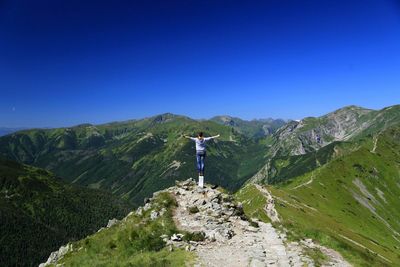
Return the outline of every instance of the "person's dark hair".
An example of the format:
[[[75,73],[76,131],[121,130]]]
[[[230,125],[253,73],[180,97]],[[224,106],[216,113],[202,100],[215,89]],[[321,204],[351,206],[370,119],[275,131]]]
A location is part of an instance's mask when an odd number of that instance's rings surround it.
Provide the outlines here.
[[[199,132],[198,135],[199,137],[203,137],[203,132]]]

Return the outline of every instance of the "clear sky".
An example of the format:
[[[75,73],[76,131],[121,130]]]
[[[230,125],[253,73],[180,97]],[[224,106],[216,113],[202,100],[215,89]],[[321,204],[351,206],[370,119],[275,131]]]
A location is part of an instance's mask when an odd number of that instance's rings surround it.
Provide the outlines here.
[[[400,1],[371,0],[299,1],[272,0],[256,1],[182,0],[101,1],[51,0],[0,0],[0,126],[50,127],[67,126],[85,122],[96,123],[137,118],[168,112],[199,118],[207,118],[220,114],[227,114],[247,119],[273,117],[298,119],[307,116],[318,116],[343,106],[353,104],[376,109],[400,103]]]

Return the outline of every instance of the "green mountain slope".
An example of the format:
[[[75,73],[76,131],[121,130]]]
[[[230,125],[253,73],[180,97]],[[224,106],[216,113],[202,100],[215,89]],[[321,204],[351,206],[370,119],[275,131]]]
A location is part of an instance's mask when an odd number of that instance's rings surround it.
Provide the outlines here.
[[[275,198],[275,205],[283,220],[283,225],[298,237],[308,237],[318,240],[323,244],[335,248],[356,265],[363,266],[398,266],[400,262],[400,198],[400,126],[395,126],[385,130],[374,136],[367,136],[353,144],[340,144],[345,153],[338,155],[315,169],[268,188]]]
[[[163,235],[170,236],[176,233],[180,233],[177,228],[173,219],[173,211],[177,204],[174,196],[167,192],[164,192],[159,194],[148,203],[152,205],[148,209],[140,214],[133,212],[125,218],[109,228],[104,229],[79,241],[71,243],[66,255],[61,256],[57,263],[51,263],[50,266],[62,265],[63,266],[190,266],[190,262],[193,262],[194,258],[193,254],[182,249],[175,249],[171,251],[167,248],[166,243],[161,236]],[[161,214],[155,219],[151,219],[151,215],[154,211]]]
[[[95,126],[91,125],[84,125],[68,128],[23,131],[0,138],[0,155],[23,163],[30,164],[49,170],[71,182],[86,186],[108,190],[136,205],[140,204],[144,198],[161,189],[173,185],[175,180],[181,177],[196,176],[194,150],[194,143],[181,137],[184,133],[194,135],[199,131],[204,131],[206,135],[221,134],[221,139],[209,142],[206,163],[206,180],[212,183],[219,184],[231,190],[237,189],[261,167],[264,162],[265,146],[261,143],[234,131],[229,127],[210,121],[196,121],[186,117],[169,114],[165,114],[141,120],[113,123]]]
[[[108,220],[115,217],[119,218],[126,214],[129,209],[128,205],[117,199],[110,194],[95,190],[68,185],[63,182],[47,171],[0,158],[0,246],[1,250],[0,257],[0,266],[35,266],[48,257],[49,253],[68,241],[79,239],[98,230],[99,227],[106,225]]]

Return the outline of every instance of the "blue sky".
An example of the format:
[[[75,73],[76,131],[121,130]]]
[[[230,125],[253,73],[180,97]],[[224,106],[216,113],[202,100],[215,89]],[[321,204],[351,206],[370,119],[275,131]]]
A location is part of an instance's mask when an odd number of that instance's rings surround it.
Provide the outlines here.
[[[151,0],[133,1],[42,1],[2,0],[0,6],[0,126],[49,127],[67,126],[85,122],[96,123],[137,118],[168,112],[186,115],[196,118],[207,118],[220,114],[227,114],[247,119],[272,117],[297,119],[307,116],[318,116],[343,106],[353,104],[376,109],[400,103],[400,5],[398,1],[373,0],[348,1],[287,1],[283,0],[265,1],[194,1],[155,1]]]

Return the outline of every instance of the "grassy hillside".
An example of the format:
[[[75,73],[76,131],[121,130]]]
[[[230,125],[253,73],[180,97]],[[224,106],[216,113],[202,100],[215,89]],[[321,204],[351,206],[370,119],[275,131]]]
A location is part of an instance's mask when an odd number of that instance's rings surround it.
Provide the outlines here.
[[[210,121],[195,121],[186,117],[169,114],[164,114],[141,120],[107,124],[95,126],[91,125],[81,125],[76,127],[44,130],[30,130],[20,132],[0,138],[0,155],[23,163],[30,164],[49,170],[71,182],[90,187],[108,190],[136,205],[140,204],[144,197],[150,196],[154,192],[172,185],[177,178],[196,176],[194,142],[183,138],[183,134],[195,135],[199,131],[203,131],[207,135],[221,134],[221,139],[209,142],[206,163],[206,181],[224,186],[230,190],[236,190],[264,164],[265,147],[262,143],[247,137],[226,126]]]
[[[108,220],[115,217],[119,218],[126,214],[129,209],[127,205],[110,194],[95,190],[68,185],[63,182],[47,171],[7,160],[0,159],[0,249],[0,266],[36,266],[47,258],[50,252],[55,250],[66,242],[79,239],[97,230],[107,224]]]
[[[400,160],[400,127],[396,126],[381,132],[376,136],[366,137],[358,143],[358,149],[352,148],[344,154],[333,159],[313,170],[274,186],[267,186],[276,199],[276,207],[282,218],[285,226],[293,232],[293,237],[310,237],[318,240],[323,244],[335,248],[357,266],[398,266],[400,262],[400,211]]]
[[[334,142],[315,151],[313,151],[303,155],[283,156],[277,156],[270,159],[269,162],[268,174],[265,180],[266,183],[274,184],[281,183],[307,173],[318,168],[323,165],[336,158],[347,154],[358,148],[359,146],[357,142]]]
[[[65,266],[188,266],[194,259],[194,255],[182,249],[176,249],[169,251],[165,243],[160,236],[165,235],[170,236],[178,231],[172,218],[172,212],[177,203],[174,197],[167,192],[163,192],[153,199],[151,203],[151,208],[146,211],[142,214],[131,214],[123,220],[110,228],[101,231],[77,242],[72,243],[72,250],[64,256],[62,260],[57,263]],[[164,210],[166,211],[154,221],[149,218],[152,211],[159,211]]]

